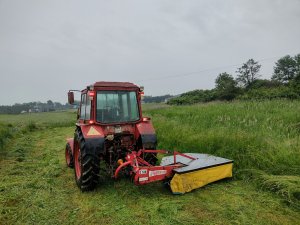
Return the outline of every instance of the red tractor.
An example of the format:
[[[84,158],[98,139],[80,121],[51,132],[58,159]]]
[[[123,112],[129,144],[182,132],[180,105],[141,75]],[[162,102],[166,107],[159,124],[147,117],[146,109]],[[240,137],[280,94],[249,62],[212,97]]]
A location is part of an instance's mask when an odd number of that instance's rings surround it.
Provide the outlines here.
[[[139,185],[161,180],[171,180],[170,185],[173,193],[184,193],[212,182],[223,178],[232,176],[232,160],[222,158],[203,154],[188,153],[184,154],[178,152],[163,150],[156,150],[157,142],[157,138],[152,124],[150,118],[142,116],[141,103],[141,98],[143,94],[143,88],[127,82],[97,82],[81,91],[81,99],[80,106],[78,110],[76,127],[74,137],[67,140],[66,148],[65,152],[66,162],[69,167],[74,167],[76,184],[83,191],[93,190],[96,186],[99,180],[99,176],[100,166],[105,169],[111,177],[116,178],[120,172],[128,175],[132,177],[135,184]],[[157,165],[157,154],[171,154],[171,156],[164,157],[161,161],[160,165]],[[74,91],[68,91],[68,100],[70,104],[74,104]]]

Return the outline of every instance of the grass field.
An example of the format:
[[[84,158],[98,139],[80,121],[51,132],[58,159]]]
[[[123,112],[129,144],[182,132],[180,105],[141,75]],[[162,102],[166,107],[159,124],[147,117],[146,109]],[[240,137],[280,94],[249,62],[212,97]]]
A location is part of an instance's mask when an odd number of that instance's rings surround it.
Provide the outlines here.
[[[182,151],[210,153],[235,160],[234,179],[217,182],[182,196],[172,195],[161,183],[157,183],[141,187],[134,186],[130,181],[124,178],[117,181],[101,178],[101,183],[95,191],[88,193],[81,193],[75,183],[73,170],[66,167],[64,159],[65,138],[73,136],[76,113],[72,112],[46,113],[26,115],[0,115],[0,224],[170,224],[299,224],[300,218],[300,101],[265,101],[257,102],[211,103],[192,106],[170,107],[146,105],[145,115],[151,116],[158,135],[160,148],[175,149]]]

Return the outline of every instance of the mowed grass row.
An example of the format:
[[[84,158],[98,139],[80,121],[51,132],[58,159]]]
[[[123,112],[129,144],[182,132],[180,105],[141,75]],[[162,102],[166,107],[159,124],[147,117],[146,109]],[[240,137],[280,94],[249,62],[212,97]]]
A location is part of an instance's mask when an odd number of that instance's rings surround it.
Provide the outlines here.
[[[0,159],[4,158],[7,154],[8,156],[12,152],[6,149],[5,144],[9,139],[14,137],[14,135],[21,134],[35,130],[38,128],[41,129],[47,129],[53,127],[69,127],[74,125],[76,118],[76,114],[75,110],[70,110],[66,111],[53,112],[37,113],[30,113],[15,115],[10,115],[0,114]]]
[[[12,137],[12,132],[13,128],[12,125],[11,125],[0,123],[0,155],[1,153],[2,152],[4,147],[7,140]]]
[[[66,111],[47,112],[41,113],[28,113],[24,114],[12,115],[0,114],[0,123],[9,124],[13,125],[13,126],[18,128],[26,126],[29,128],[36,125],[40,127],[66,127],[73,126],[75,122],[76,118],[76,110],[68,110]]]
[[[0,116],[0,121],[10,120],[11,125],[1,126],[4,130],[13,128],[2,152],[6,152],[0,160],[0,224],[83,224],[87,223],[110,224],[297,224],[300,219],[297,196],[299,189],[298,163],[290,162],[291,168],[284,171],[276,168],[270,168],[255,161],[255,157],[248,159],[243,154],[250,154],[250,148],[261,158],[268,151],[272,150],[270,146],[263,153],[258,151],[266,139],[273,145],[281,149],[281,154],[289,160],[286,155],[291,154],[297,157],[297,149],[288,148],[288,142],[296,143],[299,151],[299,135],[296,127],[300,117],[294,112],[299,109],[299,102],[271,101],[273,102],[243,102],[206,104],[194,106],[155,108],[149,106],[144,114],[152,117],[159,139],[159,147],[192,152],[204,152],[235,159],[235,179],[217,182],[182,196],[174,196],[160,183],[137,187],[125,178],[118,181],[101,178],[101,183],[95,191],[88,193],[81,193],[75,183],[73,170],[66,167],[64,159],[65,138],[73,136],[76,113],[67,112],[10,116]],[[282,125],[270,122],[271,132],[265,131],[266,122],[263,117],[273,119],[278,118]],[[276,154],[272,162],[273,167],[283,166]],[[252,123],[249,118],[252,114],[261,121]],[[240,122],[234,122],[232,118],[238,118]],[[291,132],[281,134],[281,130]],[[269,191],[276,192],[279,196]],[[226,141],[222,141],[224,136]]]
[[[234,181],[230,180],[218,182],[182,196],[172,195],[165,186],[160,183],[139,187],[135,186],[127,179],[123,178],[117,181],[101,178],[101,182],[95,191],[83,194],[77,187],[75,183],[73,170],[65,167],[64,150],[65,139],[73,133],[73,127],[61,127],[38,130],[19,134],[16,139],[9,144],[10,156],[0,162],[0,224],[271,224],[296,224],[300,219],[299,213],[293,208],[288,207],[280,198],[262,190],[257,190],[253,185],[240,181]]]

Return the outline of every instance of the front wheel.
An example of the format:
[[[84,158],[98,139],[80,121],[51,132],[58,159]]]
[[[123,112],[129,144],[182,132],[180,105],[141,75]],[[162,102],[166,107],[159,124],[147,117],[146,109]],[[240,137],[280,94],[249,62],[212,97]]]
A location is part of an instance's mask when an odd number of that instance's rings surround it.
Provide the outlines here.
[[[83,137],[81,132],[76,132],[74,143],[75,143],[74,150],[74,163],[75,179],[78,187],[83,191],[89,191],[95,189],[98,183],[100,166],[100,161],[99,156],[98,156],[94,153],[86,148],[84,137]]]

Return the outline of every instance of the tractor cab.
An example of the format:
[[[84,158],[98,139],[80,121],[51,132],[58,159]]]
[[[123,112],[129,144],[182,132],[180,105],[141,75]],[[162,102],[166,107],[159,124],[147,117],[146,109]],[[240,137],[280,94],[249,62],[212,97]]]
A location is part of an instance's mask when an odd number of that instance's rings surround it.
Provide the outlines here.
[[[74,165],[70,164],[75,167],[76,180],[81,189],[85,187],[92,188],[94,184],[83,184],[82,175],[81,171],[86,169],[81,167],[82,163],[81,155],[83,151],[94,160],[97,160],[87,169],[94,168],[95,170],[93,174],[97,174],[99,161],[101,161],[106,164],[108,174],[114,177],[114,172],[120,163],[124,162],[127,154],[133,151],[137,151],[143,149],[155,150],[157,142],[156,135],[150,119],[142,117],[141,104],[141,97],[143,94],[143,88],[128,82],[97,82],[80,91],[81,95],[80,104],[78,110],[76,127],[73,139],[70,139],[66,150],[66,156],[67,162],[74,162]],[[153,165],[157,162],[156,153],[144,153],[143,158]],[[68,100],[70,104],[74,104],[74,90],[68,91]]]
[[[143,87],[139,87],[131,83],[125,82],[97,82],[81,91],[81,99],[79,108],[78,113],[78,122],[84,124],[88,123],[91,124],[95,123],[100,125],[111,124],[123,124],[136,123],[141,121],[142,115],[140,101],[141,103],[141,96],[143,93]],[[69,91],[68,95],[69,103],[72,104],[74,103],[74,91]]]

